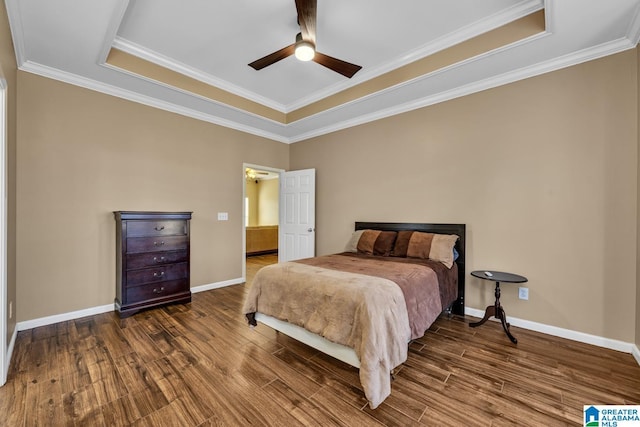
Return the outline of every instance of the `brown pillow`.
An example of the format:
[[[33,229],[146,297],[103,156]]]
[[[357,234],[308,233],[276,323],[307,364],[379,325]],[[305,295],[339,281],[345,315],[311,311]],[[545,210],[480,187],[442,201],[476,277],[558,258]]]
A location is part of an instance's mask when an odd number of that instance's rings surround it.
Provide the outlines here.
[[[415,231],[398,231],[397,236],[394,248],[392,252],[392,256],[403,257],[407,257],[407,252],[410,239],[414,232]]]
[[[457,240],[460,238],[456,235],[434,234],[431,244],[431,247],[429,255],[429,259],[441,262],[448,268],[452,267],[454,260],[453,249]]]
[[[372,255],[385,256],[389,256],[394,247],[394,244],[396,239],[397,233],[393,231],[364,230],[359,239],[357,245],[357,252]]]
[[[453,264],[453,249],[459,236],[455,235],[449,235],[411,231],[400,231],[396,240],[395,246],[392,252],[393,256],[429,259],[441,262],[450,269]]]
[[[411,236],[407,250],[407,257],[429,259],[433,238],[434,240],[434,234],[431,233],[415,232]]]

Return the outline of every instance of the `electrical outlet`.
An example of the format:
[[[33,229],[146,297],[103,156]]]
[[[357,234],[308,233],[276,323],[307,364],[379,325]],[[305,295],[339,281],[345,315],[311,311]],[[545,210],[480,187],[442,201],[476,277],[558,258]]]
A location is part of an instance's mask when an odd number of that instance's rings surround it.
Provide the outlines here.
[[[530,299],[529,298],[529,294],[528,289],[527,287],[519,287],[519,293],[518,295],[519,299],[526,300]]]

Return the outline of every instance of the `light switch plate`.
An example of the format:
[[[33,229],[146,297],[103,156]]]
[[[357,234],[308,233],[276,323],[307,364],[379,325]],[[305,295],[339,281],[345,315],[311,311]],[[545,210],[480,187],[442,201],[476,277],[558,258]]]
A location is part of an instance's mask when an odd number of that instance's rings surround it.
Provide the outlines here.
[[[227,221],[228,219],[228,213],[226,212],[218,212],[217,216],[219,221]]]

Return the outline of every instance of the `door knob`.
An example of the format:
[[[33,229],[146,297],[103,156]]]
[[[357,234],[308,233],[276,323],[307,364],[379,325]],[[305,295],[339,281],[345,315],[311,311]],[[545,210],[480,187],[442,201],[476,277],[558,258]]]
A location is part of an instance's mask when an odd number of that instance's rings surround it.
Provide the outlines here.
[[[307,232],[308,231],[309,232],[313,232],[314,231],[313,228],[308,228]]]

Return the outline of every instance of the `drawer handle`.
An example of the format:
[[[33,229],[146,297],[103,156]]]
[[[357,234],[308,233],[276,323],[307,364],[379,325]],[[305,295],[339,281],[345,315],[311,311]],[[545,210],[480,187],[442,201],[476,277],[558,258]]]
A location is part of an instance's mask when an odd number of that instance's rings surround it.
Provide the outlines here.
[[[154,241],[154,246],[161,246],[165,244],[165,242],[163,241],[158,242]]]
[[[153,289],[153,293],[159,294],[163,292],[164,291],[164,287],[159,287],[161,288],[155,288]]]
[[[157,231],[161,231],[164,230],[165,227],[163,226],[159,226],[161,227],[156,226],[156,227],[153,228]]]
[[[161,258],[154,257],[153,260],[153,261],[157,263],[161,263],[167,260],[166,259],[164,256],[159,257]]]
[[[155,272],[153,273],[153,277],[163,277],[165,273],[164,271],[160,272]]]

